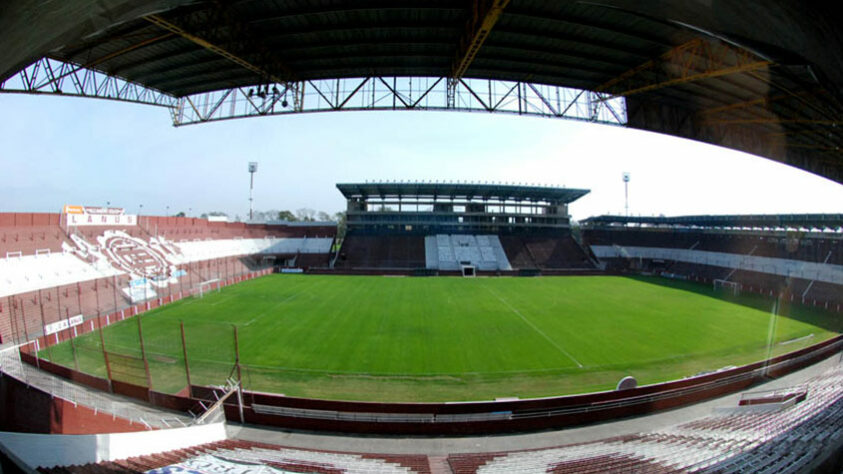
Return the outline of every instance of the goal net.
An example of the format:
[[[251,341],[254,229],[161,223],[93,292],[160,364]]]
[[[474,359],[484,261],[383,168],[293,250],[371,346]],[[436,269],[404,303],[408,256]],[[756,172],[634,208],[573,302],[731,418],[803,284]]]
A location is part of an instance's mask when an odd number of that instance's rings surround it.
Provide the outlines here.
[[[715,291],[720,290],[725,291],[729,291],[736,295],[740,294],[742,286],[740,283],[719,279],[714,279],[713,282],[713,287]]]
[[[211,280],[205,281],[198,284],[199,296],[201,299],[206,294],[214,290],[219,291],[221,290],[220,279],[213,279]]]

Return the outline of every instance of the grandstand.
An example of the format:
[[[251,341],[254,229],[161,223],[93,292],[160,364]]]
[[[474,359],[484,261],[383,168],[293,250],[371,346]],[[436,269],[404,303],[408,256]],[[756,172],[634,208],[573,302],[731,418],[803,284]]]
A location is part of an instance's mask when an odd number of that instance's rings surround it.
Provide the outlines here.
[[[583,220],[583,239],[605,269],[661,274],[666,276],[705,282],[732,282],[744,290],[775,296],[783,295],[789,300],[837,309],[843,301],[843,235],[839,232],[843,225],[843,214],[819,214],[814,215],[716,216],[644,217],[600,216]]]
[[[275,266],[305,268],[328,265],[330,252],[336,235],[336,223],[284,223],[255,224],[214,222],[195,218],[132,216],[115,207],[105,211],[100,208],[65,206],[81,214],[0,213],[0,342],[24,341],[45,332],[50,324],[78,315],[88,318],[113,312],[137,303],[194,291],[199,282],[216,278],[228,279],[262,268]],[[123,222],[113,225],[99,225],[102,215],[124,216]],[[94,225],[81,224],[94,216],[98,217]],[[77,224],[69,216],[81,218]]]
[[[655,431],[637,433],[559,447],[511,452],[489,452],[477,454],[452,454],[447,459],[454,473],[498,472],[804,472],[817,470],[824,460],[823,450],[836,447],[842,439],[838,424],[843,423],[843,398],[841,372],[839,367],[812,378],[803,385],[771,391],[770,394],[801,393],[802,400],[789,404],[772,403],[759,409],[742,405],[722,409],[709,416]]]
[[[123,428],[122,433],[74,436],[73,440],[44,434],[0,433],[0,457],[8,468],[23,467],[45,473],[173,472],[214,469],[237,473],[270,467],[288,472],[353,472],[438,473],[581,472],[836,472],[833,454],[843,442],[839,427],[843,419],[843,373],[839,362],[825,361],[818,370],[809,369],[789,376],[780,383],[771,382],[762,390],[718,399],[706,410],[680,412],[672,418],[655,416],[642,419],[638,424],[620,421],[608,424],[608,429],[585,427],[576,434],[584,439],[579,442],[553,442],[564,438],[547,432],[527,438],[462,438],[416,439],[408,444],[399,439],[373,438],[370,449],[360,449],[366,441],[341,437],[324,437],[317,446],[299,447],[299,443],[311,444],[306,435],[299,439],[289,434],[253,429],[224,429],[222,423],[188,424],[152,431]],[[108,443],[109,449],[98,452],[91,447]],[[479,451],[480,445],[493,448]],[[70,442],[75,449],[66,449]]]
[[[342,183],[336,185],[347,201],[347,233],[334,268],[366,270],[387,269],[456,272],[467,266],[481,272],[495,273],[530,270],[594,269],[593,264],[581,246],[572,238],[568,205],[588,193],[588,190],[550,187],[463,183],[368,183]]]

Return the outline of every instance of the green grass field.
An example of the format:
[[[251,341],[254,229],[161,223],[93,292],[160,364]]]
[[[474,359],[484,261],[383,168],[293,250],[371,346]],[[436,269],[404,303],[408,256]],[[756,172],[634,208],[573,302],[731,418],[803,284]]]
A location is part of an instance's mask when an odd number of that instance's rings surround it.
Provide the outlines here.
[[[786,305],[752,295],[736,297],[700,285],[657,278],[589,277],[492,278],[270,275],[197,298],[186,299],[142,315],[142,330],[154,390],[174,392],[186,385],[179,322],[184,321],[187,354],[193,384],[222,384],[234,365],[234,329],[237,325],[243,379],[246,389],[300,396],[339,399],[409,401],[476,400],[513,396],[525,398],[612,389],[622,376],[634,375],[641,385],[680,378],[704,371],[763,360],[769,350],[774,356],[826,340],[843,329],[839,315]],[[144,380],[136,318],[111,325],[103,332],[114,378],[137,383]],[[60,363],[104,377],[106,371],[98,333],[91,333],[41,353]],[[768,334],[774,333],[774,343],[768,348]]]

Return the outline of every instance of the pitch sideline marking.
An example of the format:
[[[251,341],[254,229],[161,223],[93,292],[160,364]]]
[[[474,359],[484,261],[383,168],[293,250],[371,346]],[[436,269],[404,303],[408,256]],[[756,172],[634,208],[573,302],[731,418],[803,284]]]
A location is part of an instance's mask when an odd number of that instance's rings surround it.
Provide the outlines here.
[[[544,338],[557,349],[578,365],[579,369],[585,367],[568,352],[549,337],[545,332],[541,330],[530,321],[519,311],[492,290],[484,285],[483,287],[488,291],[496,298],[510,309],[514,313],[518,316],[529,326],[536,332]]]

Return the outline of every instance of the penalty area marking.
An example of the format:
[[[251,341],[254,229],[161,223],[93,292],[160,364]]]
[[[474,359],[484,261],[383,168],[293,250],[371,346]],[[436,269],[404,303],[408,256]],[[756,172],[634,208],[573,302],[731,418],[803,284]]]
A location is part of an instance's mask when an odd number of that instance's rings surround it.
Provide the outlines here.
[[[506,306],[536,332],[545,339],[559,351],[573,361],[579,368],[583,368],[584,366],[568,352],[553,340],[543,331],[536,326],[530,321],[519,311],[509,303],[489,288],[485,286],[483,287],[488,291],[497,299]]]

